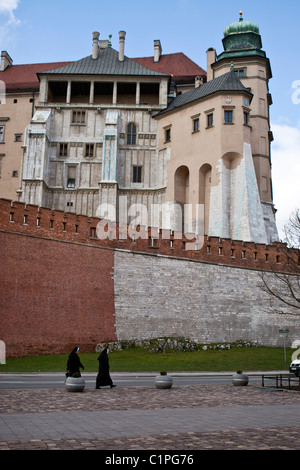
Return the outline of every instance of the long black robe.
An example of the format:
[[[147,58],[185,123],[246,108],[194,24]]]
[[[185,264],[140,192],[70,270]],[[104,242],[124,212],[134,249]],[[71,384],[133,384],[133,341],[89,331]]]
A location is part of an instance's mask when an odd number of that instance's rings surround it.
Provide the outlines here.
[[[80,372],[80,368],[84,369],[84,366],[81,364],[80,359],[77,353],[78,349],[76,346],[71,353],[68,358],[67,365],[67,371],[66,376],[69,377],[76,373],[77,374],[81,375]]]
[[[99,371],[96,380],[96,386],[97,388],[101,386],[107,386],[105,385],[113,386],[113,383],[109,373],[109,363],[107,351],[106,347],[102,352],[98,358],[99,364]]]

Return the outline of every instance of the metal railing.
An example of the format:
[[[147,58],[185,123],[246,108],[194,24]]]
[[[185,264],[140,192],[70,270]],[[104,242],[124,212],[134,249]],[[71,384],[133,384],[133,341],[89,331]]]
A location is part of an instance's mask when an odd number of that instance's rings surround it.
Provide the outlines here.
[[[291,374],[289,375],[277,374],[275,375],[262,375],[262,387],[265,387],[265,381],[266,379],[275,381],[275,388],[278,388],[285,387],[287,382],[289,391],[291,388],[291,384],[295,383],[296,382],[300,387],[300,377],[297,377]]]

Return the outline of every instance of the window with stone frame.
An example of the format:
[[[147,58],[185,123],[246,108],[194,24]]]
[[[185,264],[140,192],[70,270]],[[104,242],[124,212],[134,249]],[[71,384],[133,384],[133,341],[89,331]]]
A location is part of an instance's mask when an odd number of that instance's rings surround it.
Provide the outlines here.
[[[234,70],[238,78],[245,78],[246,74],[246,69],[236,69]]]
[[[141,183],[142,181],[142,166],[133,166],[133,180],[132,178],[133,183]]]
[[[85,157],[88,158],[93,158],[95,155],[95,148],[94,144],[86,144],[85,147]]]
[[[0,143],[4,142],[5,130],[5,126],[1,125],[3,126],[0,126]]]
[[[211,114],[207,114],[207,128],[209,128],[213,127],[214,120],[214,116],[213,113],[209,113]]]
[[[71,189],[75,189],[76,185],[76,166],[67,166],[67,188]]]
[[[134,123],[129,123],[127,127],[127,145],[136,145],[136,136],[137,138],[136,124]]]
[[[83,110],[74,110],[76,111],[72,111],[72,124],[80,125],[84,125],[86,122],[86,112]]]
[[[227,124],[233,124],[233,110],[225,110],[224,113],[224,123]]]
[[[193,118],[193,131],[194,133],[199,131],[199,118],[195,118],[194,120]]]
[[[169,127],[165,129],[165,142],[168,143],[166,142],[171,142],[171,127]]]
[[[68,155],[68,144],[66,143],[60,143],[59,146],[59,157],[67,157]]]
[[[243,115],[244,119],[244,125],[249,125],[250,121],[250,116],[249,112],[245,111],[244,111]]]

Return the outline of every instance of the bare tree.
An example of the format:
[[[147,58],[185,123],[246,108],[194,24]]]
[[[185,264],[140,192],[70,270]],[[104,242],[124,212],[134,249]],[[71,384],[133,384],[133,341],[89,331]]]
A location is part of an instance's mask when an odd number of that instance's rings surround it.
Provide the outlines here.
[[[286,224],[284,228],[285,236],[285,242],[287,243],[288,247],[290,247],[298,252],[300,248],[300,209],[296,209],[294,213],[290,216],[288,224]],[[298,271],[299,269],[299,263],[298,265]]]
[[[285,238],[284,243],[281,248],[282,254],[286,263],[286,273],[272,272],[272,281],[269,273],[261,273],[261,277],[263,284],[263,290],[270,295],[271,306],[279,313],[282,313],[291,315],[300,315],[300,265],[299,261],[300,257],[300,211],[298,208],[290,217],[288,223],[284,226]]]

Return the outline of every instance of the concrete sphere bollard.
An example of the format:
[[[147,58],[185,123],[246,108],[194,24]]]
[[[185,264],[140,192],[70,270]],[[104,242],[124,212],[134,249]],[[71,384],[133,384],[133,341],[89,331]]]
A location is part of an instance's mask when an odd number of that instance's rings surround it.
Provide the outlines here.
[[[237,371],[237,373],[233,374],[232,379],[232,384],[235,386],[247,386],[248,384],[248,377],[247,375],[242,373],[242,371]]]
[[[160,375],[155,377],[155,384],[156,388],[161,389],[167,389],[171,388],[173,384],[173,380],[171,376],[166,373],[160,373]]]
[[[69,392],[83,392],[85,387],[85,380],[81,377],[68,377],[66,380],[65,385],[66,383],[66,390]]]

